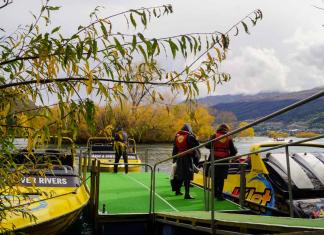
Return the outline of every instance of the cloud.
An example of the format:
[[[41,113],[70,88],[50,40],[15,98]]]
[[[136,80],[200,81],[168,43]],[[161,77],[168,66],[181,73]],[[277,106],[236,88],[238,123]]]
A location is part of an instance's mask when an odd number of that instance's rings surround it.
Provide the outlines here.
[[[235,94],[239,93],[246,94],[254,94],[259,92],[274,91],[284,91],[284,92],[305,90],[320,86],[324,86],[324,30],[322,29],[306,31],[299,27],[291,37],[282,40],[282,46],[274,48],[259,48],[249,45],[237,50],[229,55],[226,62],[222,65],[222,71],[232,74],[232,80],[218,87],[215,95],[226,94]]]
[[[290,78],[293,78],[294,85],[300,90],[321,86],[324,86],[324,80],[323,76],[324,72],[324,59],[323,55],[324,51],[324,33],[323,29],[308,31],[298,28],[292,37],[284,41],[288,46],[291,46],[296,49],[288,55],[287,54],[287,59],[291,68]]]
[[[306,49],[312,47],[316,45],[323,44],[324,40],[324,32],[323,28],[320,28],[316,30],[307,30],[303,28],[299,27],[300,28],[297,28],[292,36],[282,41],[286,44],[294,47],[298,50],[301,50]]]
[[[246,94],[254,94],[263,91],[286,90],[287,86],[286,81],[290,68],[283,64],[277,56],[274,49],[261,48],[261,49],[250,47],[244,47],[237,56],[229,56],[226,63],[223,65],[222,70],[231,73],[232,79],[230,82],[218,87],[217,94],[241,93]]]
[[[270,1],[251,0],[246,2],[221,0],[216,5],[213,0],[208,0],[203,3],[183,0],[178,1],[170,0],[174,7],[174,14],[154,20],[150,24],[147,31],[143,32],[149,37],[157,37],[192,32],[210,32],[216,30],[224,31],[234,23],[253,9],[259,8],[263,11],[264,19],[254,27],[250,27],[251,35],[241,34],[231,40],[231,53],[221,71],[228,72],[233,76],[231,81],[217,87],[216,94],[255,93],[262,91],[295,91],[324,85],[324,80],[322,76],[324,68],[324,56],[322,56],[324,49],[324,31],[321,25],[323,21],[323,12],[316,9],[307,1],[297,1],[293,0],[283,1],[278,0]],[[52,0],[50,5],[62,5],[62,9],[52,15],[52,27],[62,25],[63,34],[71,35],[80,24],[84,25],[89,23],[89,14],[97,5],[103,5],[107,8],[102,10],[100,15],[107,16],[130,8],[166,4],[161,0],[155,1],[149,4],[145,1],[129,0],[111,1],[99,0],[91,1],[81,0],[77,2]],[[18,24],[31,22],[32,18],[29,11],[36,13],[40,10],[40,1],[15,0],[13,4],[1,11],[0,19],[1,25],[9,33],[14,30]],[[181,70],[185,64],[190,63],[190,58],[186,61],[178,59],[172,61],[163,57],[159,61],[162,67],[169,70],[174,69]],[[117,17],[113,19],[114,31],[124,32],[128,29],[123,17]],[[201,91],[201,95],[207,95],[205,86]],[[228,14],[235,11],[235,14]],[[142,29],[137,29],[142,33]]]

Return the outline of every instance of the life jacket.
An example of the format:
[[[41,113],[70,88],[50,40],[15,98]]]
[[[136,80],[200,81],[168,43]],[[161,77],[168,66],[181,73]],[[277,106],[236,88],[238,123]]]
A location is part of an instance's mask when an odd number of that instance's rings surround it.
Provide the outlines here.
[[[125,134],[124,131],[121,130],[121,131],[116,132],[115,135],[115,141],[126,142]]]
[[[230,137],[226,137],[224,138],[213,142],[214,152],[215,159],[216,158],[222,158],[229,157],[230,155],[230,149],[229,144],[231,139]],[[221,136],[225,134],[222,132],[217,131],[216,134],[216,138],[220,137]]]
[[[115,133],[114,150],[118,152],[121,152],[126,151],[127,147],[127,141],[124,131],[117,131],[119,132]]]
[[[175,140],[175,144],[177,148],[178,152],[179,153],[183,152],[189,149],[190,149],[190,147],[187,143],[188,135],[189,137],[189,132],[181,130],[176,134]]]

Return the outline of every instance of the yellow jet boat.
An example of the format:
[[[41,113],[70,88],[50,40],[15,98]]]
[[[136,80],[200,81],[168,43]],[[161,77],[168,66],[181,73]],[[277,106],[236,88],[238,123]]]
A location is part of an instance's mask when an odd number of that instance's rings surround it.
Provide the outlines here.
[[[246,186],[245,197],[245,204],[257,213],[268,215],[289,215],[289,209],[288,177],[285,150],[278,149],[270,152],[249,155],[247,158],[239,159],[239,162],[244,162],[248,165],[245,171]],[[289,159],[291,172],[293,203],[293,211],[295,217],[311,218],[324,218],[324,145],[316,143],[303,143],[289,147]],[[240,191],[240,170],[238,166],[230,166],[227,178],[224,183],[223,195],[227,198],[238,202]],[[249,150],[252,152],[288,143],[275,141],[252,145]],[[201,169],[199,173],[195,174],[193,183],[203,186],[203,173]]]
[[[114,143],[113,139],[111,139],[104,137],[90,137],[87,142],[88,160],[88,164],[89,166],[92,159],[96,159],[100,160],[102,170],[110,172],[113,172],[115,157]],[[142,166],[137,164],[141,164],[141,160],[138,155],[136,151],[136,143],[134,139],[128,138],[127,150],[128,162],[129,166],[128,167],[128,172],[141,172]],[[124,172],[124,160],[121,158],[119,162],[118,169],[119,172]]]
[[[15,233],[32,234],[59,234],[68,228],[78,217],[83,209],[87,205],[89,198],[89,192],[84,180],[81,177],[81,171],[77,172],[74,166],[74,151],[66,151],[55,149],[37,149],[30,153],[22,151],[12,154],[15,158],[16,166],[30,164],[32,160],[33,169],[29,169],[27,173],[22,176],[19,183],[14,190],[9,190],[10,193],[2,198],[1,202],[8,206],[8,210],[3,211],[4,217],[0,224],[0,231],[3,233],[10,231]],[[50,168],[44,162],[52,164]]]

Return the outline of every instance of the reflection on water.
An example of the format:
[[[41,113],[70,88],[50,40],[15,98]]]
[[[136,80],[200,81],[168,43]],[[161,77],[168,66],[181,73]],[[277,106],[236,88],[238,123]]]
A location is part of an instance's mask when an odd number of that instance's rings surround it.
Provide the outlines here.
[[[167,158],[171,157],[173,145],[171,144],[138,144],[137,147],[137,151],[143,163],[145,162],[145,156],[146,150],[148,155],[148,164],[153,165],[158,162]],[[248,153],[249,149],[252,144],[273,141],[273,138],[263,137],[251,137],[247,138],[238,138],[234,139],[234,144],[238,150],[238,154]],[[324,152],[324,149],[313,148],[307,147],[289,147],[289,151],[294,152]],[[162,164],[158,166],[159,171],[169,172],[171,164],[171,160]],[[210,151],[206,148],[204,146],[201,150],[202,156],[202,161],[206,157],[207,159]],[[291,140],[294,142],[303,140],[299,138],[291,137],[286,139],[287,142]],[[271,151],[274,152],[284,152],[283,148]],[[313,142],[324,144],[324,140],[322,139]]]

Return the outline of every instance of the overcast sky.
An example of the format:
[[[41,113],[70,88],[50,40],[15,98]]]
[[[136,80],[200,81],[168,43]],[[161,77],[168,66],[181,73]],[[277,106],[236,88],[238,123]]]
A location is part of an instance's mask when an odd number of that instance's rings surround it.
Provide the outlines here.
[[[216,94],[252,94],[264,91],[295,91],[307,89],[324,85],[324,12],[312,6],[324,7],[324,3],[318,0],[218,0],[192,1],[188,0],[166,1],[148,1],[122,0],[116,1],[103,0],[99,1],[81,0],[69,0],[67,1],[51,1],[53,5],[62,6],[62,10],[53,15],[52,26],[62,25],[65,33],[69,33],[81,24],[85,26],[89,21],[89,13],[98,5],[106,6],[101,15],[105,16],[132,8],[147,7],[171,3],[174,8],[174,14],[152,22],[146,35],[154,37],[193,32],[200,32],[225,31],[250,12],[256,9],[261,9],[265,18],[250,30],[250,35],[241,34],[237,37],[232,38],[228,59],[222,66],[222,70],[232,75],[232,80],[228,83],[217,88]],[[10,32],[20,24],[24,24],[31,21],[30,11],[37,13],[41,2],[37,0],[13,0],[13,4],[4,9],[0,10],[0,26]],[[125,21],[122,17],[114,21],[114,30],[125,32]],[[170,64],[169,66],[181,67],[182,64]],[[201,96],[207,95],[203,90]]]

